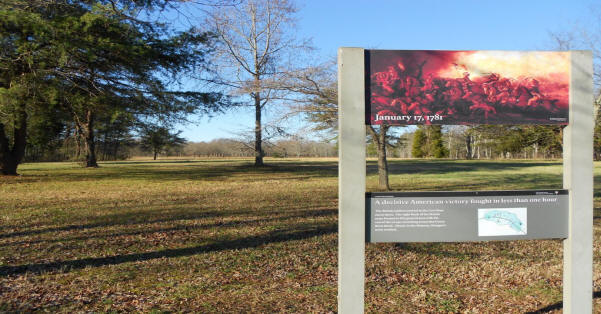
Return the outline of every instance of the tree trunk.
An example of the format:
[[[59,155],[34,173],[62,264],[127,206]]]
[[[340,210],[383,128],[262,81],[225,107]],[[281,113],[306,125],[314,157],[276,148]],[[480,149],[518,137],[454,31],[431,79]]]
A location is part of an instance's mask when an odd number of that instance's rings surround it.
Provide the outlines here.
[[[263,159],[264,153],[262,149],[262,136],[261,113],[262,115],[261,108],[261,99],[260,95],[257,91],[254,95],[255,109],[256,118],[255,121],[255,166],[263,166],[264,164]]]
[[[119,149],[120,144],[118,140],[115,140],[113,147],[113,151],[112,156],[113,154],[113,160],[117,160],[118,149]]]
[[[466,150],[466,159],[472,159],[472,138],[471,134],[467,134],[465,138]]]
[[[78,123],[75,123],[75,131],[76,147],[76,151],[75,160],[79,161],[82,155],[82,145],[81,141],[82,135],[81,128],[80,128]]]
[[[86,115],[85,136],[86,161],[86,167],[92,167],[96,168],[98,167],[95,148],[94,123],[94,115],[91,110],[88,110]]]
[[[4,128],[4,124],[0,123],[0,173],[3,175],[17,175],[17,164],[14,159],[12,153],[10,146],[10,141],[6,135]]]
[[[4,125],[0,122],[0,174],[5,175],[17,175],[17,169],[25,154],[27,135],[27,115],[24,104],[22,105],[17,115],[16,123],[13,132],[14,137],[12,147],[10,147],[10,141],[4,130]]]
[[[158,153],[156,150],[154,151],[153,160],[157,160],[157,157]]]
[[[380,130],[378,148],[378,165],[379,183],[379,187],[388,191],[390,190],[388,172],[387,156],[386,147],[387,139],[386,137],[389,126],[382,125]]]
[[[386,150],[387,138],[387,133],[389,126],[385,125],[381,125],[379,134],[371,125],[368,129],[369,130],[375,143],[376,143],[378,159],[378,185],[379,189],[388,191],[390,190],[388,174],[388,170]]]
[[[488,153],[488,149],[486,146],[484,148],[484,154],[486,159],[490,159],[490,157]],[[484,142],[485,146],[486,144],[488,144],[488,142],[486,139]]]
[[[4,157],[0,157],[0,174],[5,175],[11,176],[15,176],[18,175],[17,171],[18,165],[17,161],[13,158],[10,157],[12,156],[2,156]]]

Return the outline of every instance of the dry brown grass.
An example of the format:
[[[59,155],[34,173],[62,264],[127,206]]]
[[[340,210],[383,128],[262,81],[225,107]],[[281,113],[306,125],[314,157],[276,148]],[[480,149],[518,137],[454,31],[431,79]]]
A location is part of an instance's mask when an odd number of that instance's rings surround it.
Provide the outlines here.
[[[268,160],[271,166],[254,169],[246,159],[214,159],[184,160],[155,161],[139,160],[102,164],[100,169],[82,169],[70,163],[28,164],[21,167],[22,177],[0,179],[0,311],[112,312],[117,311],[166,312],[173,311],[216,312],[335,312],[337,280],[337,175],[335,159]],[[367,245],[366,310],[373,313],[394,312],[528,312],[561,302],[562,253],[560,240],[485,243],[373,244]],[[392,161],[392,186],[398,190],[442,190],[556,188],[561,186],[561,165],[557,162],[524,161],[496,162],[407,161]],[[595,266],[601,264],[601,231],[595,219]],[[375,188],[374,163],[369,164],[368,191]],[[601,208],[601,186],[596,187],[596,206]],[[595,290],[601,289],[600,275],[595,272]]]

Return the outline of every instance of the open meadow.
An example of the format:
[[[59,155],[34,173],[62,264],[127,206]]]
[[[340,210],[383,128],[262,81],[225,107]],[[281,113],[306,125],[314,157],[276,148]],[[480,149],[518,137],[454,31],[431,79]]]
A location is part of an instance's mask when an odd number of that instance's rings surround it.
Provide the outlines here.
[[[196,312],[337,312],[337,159],[265,159],[269,166],[254,169],[251,159],[201,159],[196,160],[137,160],[101,163],[99,169],[85,169],[74,163],[46,163],[24,164],[20,169],[21,177],[0,177],[0,311],[115,312],[130,311],[153,312],[191,311]],[[562,246],[560,240],[503,242],[402,244],[369,244],[366,248],[366,311],[374,313],[461,312],[479,312],[520,313],[532,311],[561,311],[562,287]],[[562,161],[515,161],[391,160],[391,189],[404,191],[423,190],[556,189],[562,186]],[[595,293],[601,295],[601,163],[595,163]],[[375,161],[368,161],[367,191],[375,191],[377,184]],[[595,297],[595,312],[601,312],[601,299]]]

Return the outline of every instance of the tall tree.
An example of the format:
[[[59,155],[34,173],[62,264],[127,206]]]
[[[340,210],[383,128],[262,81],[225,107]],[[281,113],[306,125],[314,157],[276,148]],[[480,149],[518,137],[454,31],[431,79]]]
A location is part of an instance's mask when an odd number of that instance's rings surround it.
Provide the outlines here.
[[[418,127],[418,129],[414,132],[412,148],[412,157],[417,158],[422,158],[427,156],[427,137],[423,127]]]
[[[7,175],[16,175],[18,166],[24,157],[27,144],[28,121],[36,107],[51,103],[54,97],[49,88],[46,73],[53,63],[55,58],[54,52],[50,49],[51,44],[47,39],[37,40],[46,37],[51,30],[51,23],[41,18],[40,14],[26,10],[15,10],[16,5],[27,6],[24,1],[8,1],[0,6],[0,42],[3,46],[0,50],[0,174]]]
[[[153,160],[156,160],[159,154],[165,151],[167,148],[171,148],[183,145],[187,142],[184,138],[180,137],[181,131],[175,133],[171,133],[167,127],[155,126],[151,126],[143,128],[141,135],[141,144],[143,148],[152,152],[153,154]]]
[[[133,146],[135,143],[133,133],[135,126],[136,128],[136,118],[129,114],[120,113],[116,113],[110,116],[97,120],[98,148],[97,148],[99,160],[116,160],[128,157],[127,150],[126,148]]]
[[[416,158],[430,157],[439,158],[444,158],[449,156],[449,151],[444,145],[442,133],[442,127],[439,125],[424,125],[418,127],[414,134],[412,149],[412,156]]]
[[[7,107],[13,107],[10,113],[3,114],[2,120],[0,120],[0,174],[7,175],[17,175],[17,167],[22,160],[25,154],[27,131],[27,120],[28,118],[26,101],[18,100],[11,104],[4,99],[2,109],[7,109]],[[5,95],[9,93],[0,91],[0,98],[9,98]],[[14,86],[10,86],[11,92],[14,98],[15,87]],[[8,126],[9,131],[6,130]]]
[[[203,106],[212,106],[220,100],[217,95],[170,90],[161,76],[171,75],[171,77],[198,66],[205,52],[204,47],[208,39],[206,34],[192,35],[188,33],[173,35],[162,25],[134,22],[104,6],[96,5],[78,15],[71,14],[59,27],[62,35],[67,36],[71,40],[61,40],[57,44],[64,52],[67,58],[62,68],[69,80],[63,81],[65,94],[64,101],[65,107],[72,113],[74,122],[84,139],[86,155],[86,167],[97,167],[95,130],[97,121],[103,116],[112,116],[115,112],[122,111],[140,117],[152,116],[166,119],[183,114],[193,113]]]
[[[580,22],[574,23],[568,29],[568,25],[559,25],[564,28],[559,31],[550,32],[550,45],[553,49],[564,50],[585,49],[592,50],[593,54],[593,74],[594,92],[595,122],[593,148],[594,158],[599,161],[601,157],[601,112],[600,108],[601,104],[601,35],[601,12],[597,6],[596,10],[589,11],[589,14],[593,12],[594,16],[590,16],[595,23],[580,24]]]
[[[463,133],[465,141],[466,153],[466,159],[470,160],[470,159],[474,158],[472,157],[473,149],[473,133],[471,128],[467,128]]]
[[[338,130],[338,99],[336,73],[334,68],[335,62],[326,62],[315,66],[309,66],[300,71],[289,72],[283,81],[279,83],[279,87],[287,91],[292,91],[295,95],[299,94],[303,96],[291,99],[291,101],[302,103],[299,110],[293,112],[302,114],[311,122],[315,125],[314,131],[326,131],[335,138]],[[372,141],[378,158],[378,188],[384,190],[390,190],[387,156],[387,149],[392,146],[395,138],[391,130],[391,126],[385,125],[379,126],[368,126],[367,131],[369,136],[368,139]],[[397,137],[397,145],[402,143]]]
[[[449,156],[449,151],[444,145],[442,134],[442,126],[438,125],[427,126],[429,130],[429,148],[430,156],[436,158],[445,158]]]
[[[300,114],[313,124],[313,130],[318,132],[325,131],[330,141],[337,137],[338,119],[338,94],[336,66],[335,62],[329,61],[319,64],[305,67],[298,71],[288,72],[285,78],[279,82],[279,88],[287,92],[292,92],[290,97],[287,100],[294,105],[290,107],[290,114],[295,115]]]
[[[297,10],[293,3],[287,0],[249,0],[237,6],[225,7],[218,7],[209,16],[207,23],[219,39],[219,43],[216,47],[217,57],[215,61],[220,65],[220,72],[224,74],[215,82],[229,89],[233,95],[241,96],[242,101],[253,106],[255,115],[254,136],[255,166],[262,166],[264,154],[263,149],[263,112],[266,106],[280,97],[277,93],[282,90],[277,86],[286,73],[291,71],[292,66],[289,61],[295,59],[302,50],[307,49],[307,43],[299,41],[294,37],[294,16]]]
[[[22,157],[27,128],[27,104],[47,105],[49,97],[71,115],[78,134],[83,138],[86,150],[86,166],[96,167],[96,122],[121,111],[142,120],[154,119],[165,120],[182,118],[187,114],[216,108],[225,103],[220,94],[214,93],[193,92],[180,89],[170,89],[179,76],[187,71],[204,69],[209,37],[207,33],[189,32],[174,33],[164,24],[146,21],[133,17],[138,8],[170,5],[177,1],[160,1],[156,0],[140,1],[72,1],[66,0],[44,1],[7,0],[0,7],[0,41],[8,48],[1,51],[0,64],[3,78],[0,87],[2,110],[8,112],[0,118],[0,159],[4,160],[0,166],[3,173],[16,173],[16,166]],[[10,132],[5,131],[8,122],[12,128]]]

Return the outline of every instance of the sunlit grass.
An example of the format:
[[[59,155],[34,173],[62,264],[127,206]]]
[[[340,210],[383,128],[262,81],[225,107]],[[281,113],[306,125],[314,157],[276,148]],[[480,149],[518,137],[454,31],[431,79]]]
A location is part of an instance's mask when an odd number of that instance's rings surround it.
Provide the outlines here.
[[[84,169],[74,163],[49,163],[25,164],[20,169],[21,177],[0,179],[0,311],[90,311],[299,312],[336,312],[337,266],[337,161],[333,159],[269,159],[267,167],[253,168],[251,159],[230,159],[174,159],[155,161],[145,159],[102,163],[100,169]],[[480,311],[519,312],[534,310],[561,301],[562,242],[556,240],[511,242],[430,244],[367,244],[366,309],[370,312]],[[461,161],[393,160],[391,164],[391,184],[394,190],[463,190],[561,188],[561,161]],[[375,161],[369,160],[367,191],[377,190]],[[600,229],[595,225],[595,264],[599,264]],[[600,174],[601,164],[596,164],[596,174]],[[601,283],[596,273],[596,290]]]

